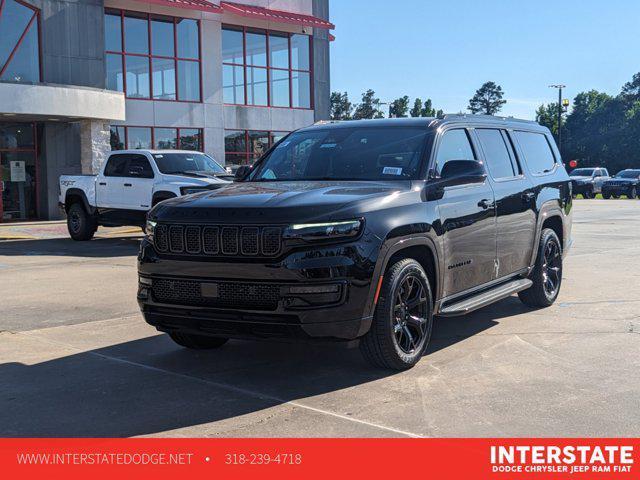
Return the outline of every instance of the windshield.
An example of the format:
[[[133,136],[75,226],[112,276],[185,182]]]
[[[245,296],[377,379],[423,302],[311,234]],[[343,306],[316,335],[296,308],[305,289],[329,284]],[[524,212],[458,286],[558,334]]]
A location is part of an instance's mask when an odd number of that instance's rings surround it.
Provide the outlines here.
[[[595,169],[589,168],[580,168],[573,170],[570,174],[570,176],[592,176],[592,173],[593,175]]]
[[[614,177],[619,178],[635,179],[640,177],[640,170],[625,170],[620,172]]]
[[[425,145],[425,139],[429,132],[425,128],[381,127],[355,127],[305,131],[292,133],[266,156],[262,159],[249,181],[334,180],[383,180],[416,179],[419,173]]]
[[[194,152],[192,153],[170,153],[154,154],[153,156],[160,171],[165,174],[176,174],[194,172],[216,174],[227,174],[226,170],[210,157],[202,153]]]

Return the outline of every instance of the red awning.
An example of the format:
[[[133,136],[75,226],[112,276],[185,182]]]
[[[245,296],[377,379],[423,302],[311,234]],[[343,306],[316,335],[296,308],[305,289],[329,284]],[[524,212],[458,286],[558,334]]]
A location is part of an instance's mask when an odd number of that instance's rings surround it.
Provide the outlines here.
[[[197,10],[212,13],[220,14],[224,12],[221,7],[206,0],[141,0],[146,3],[192,10]]]
[[[311,27],[327,29],[331,29],[335,28],[333,24],[323,19],[309,15],[305,15],[260,7],[228,2],[221,2],[220,5],[225,12],[245,17],[261,19],[276,22],[286,23]]]

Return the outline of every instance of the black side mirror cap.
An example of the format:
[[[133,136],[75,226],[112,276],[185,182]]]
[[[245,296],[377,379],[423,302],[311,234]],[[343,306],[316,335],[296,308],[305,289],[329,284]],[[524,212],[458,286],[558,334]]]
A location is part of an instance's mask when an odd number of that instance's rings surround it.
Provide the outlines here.
[[[470,184],[483,183],[487,176],[483,162],[472,160],[451,160],[446,162],[442,170],[438,184],[443,187]]]
[[[251,167],[246,165],[242,165],[236,170],[234,178],[234,181],[241,181],[245,179],[249,174],[251,171]]]

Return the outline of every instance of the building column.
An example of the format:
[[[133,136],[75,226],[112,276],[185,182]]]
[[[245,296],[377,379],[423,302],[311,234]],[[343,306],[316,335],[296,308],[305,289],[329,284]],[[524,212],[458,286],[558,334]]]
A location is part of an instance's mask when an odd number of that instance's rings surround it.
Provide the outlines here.
[[[97,174],[110,153],[111,149],[110,144],[110,126],[105,120],[82,120],[80,123],[80,149],[82,174]]]

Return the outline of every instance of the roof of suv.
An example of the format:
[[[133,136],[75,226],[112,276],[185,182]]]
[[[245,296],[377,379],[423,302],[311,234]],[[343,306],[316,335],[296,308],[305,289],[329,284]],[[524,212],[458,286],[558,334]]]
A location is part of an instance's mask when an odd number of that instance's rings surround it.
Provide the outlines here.
[[[410,127],[416,127],[435,128],[447,124],[463,124],[505,126],[517,127],[535,130],[545,130],[547,129],[534,121],[512,118],[514,117],[502,117],[486,115],[466,114],[447,114],[440,117],[390,118],[366,120],[332,121],[322,121],[318,122],[312,126],[301,129],[302,131],[318,129],[335,128],[354,128],[397,127],[401,126]]]

